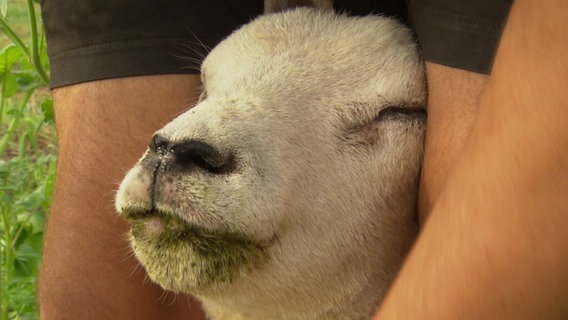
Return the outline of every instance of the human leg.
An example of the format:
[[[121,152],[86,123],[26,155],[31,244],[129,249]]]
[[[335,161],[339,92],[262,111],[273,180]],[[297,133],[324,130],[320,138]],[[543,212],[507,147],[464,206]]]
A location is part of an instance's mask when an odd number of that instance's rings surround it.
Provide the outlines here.
[[[167,293],[150,282],[131,254],[126,239],[126,225],[115,212],[113,203],[115,191],[127,168],[133,164],[145,149],[153,132],[194,103],[200,83],[197,75],[172,75],[198,72],[200,61],[208,50],[237,26],[246,22],[262,10],[262,2],[237,3],[222,1],[172,1],[165,5],[161,2],[124,0],[107,2],[93,1],[70,2],[61,0],[54,0],[41,3],[51,65],[51,85],[54,90],[56,118],[60,149],[55,192],[47,229],[40,281],[40,307],[43,319],[172,319],[201,312],[189,298]]]
[[[446,66],[426,61],[426,68],[428,83],[428,115],[424,157],[419,196],[419,212],[421,225],[425,222],[445,183],[448,175],[452,169],[455,161],[464,144],[476,114],[479,100],[487,82],[488,76],[482,74]]]
[[[189,298],[182,295],[167,294],[160,288],[150,283],[130,252],[126,238],[126,225],[113,210],[114,191],[129,166],[133,164],[145,149],[153,132],[184,110],[191,106],[198,94],[199,78],[194,75],[166,75],[116,79],[86,83],[55,89],[54,94],[59,147],[58,173],[52,207],[46,234],[44,254],[40,282],[41,319],[175,319],[195,314],[197,320],[201,314],[198,305]]]
[[[428,88],[428,126],[425,143],[424,159],[419,198],[419,215],[421,224],[424,223],[440,193],[468,134],[477,111],[480,97],[486,85],[494,54],[511,4],[511,0],[496,0],[462,1],[448,0],[414,1],[410,0],[409,5],[410,22],[416,33],[426,65]]]

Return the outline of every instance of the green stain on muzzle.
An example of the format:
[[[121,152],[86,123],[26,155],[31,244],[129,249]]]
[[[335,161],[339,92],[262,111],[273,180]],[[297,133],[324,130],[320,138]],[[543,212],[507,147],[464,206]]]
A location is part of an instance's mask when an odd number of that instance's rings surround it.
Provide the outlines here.
[[[159,212],[153,212],[144,218],[134,219],[130,238],[135,254],[146,269],[150,278],[165,288],[169,290],[195,293],[214,284],[231,283],[238,277],[239,273],[249,271],[260,266],[268,260],[267,249],[270,241],[262,242],[256,241],[241,233],[213,231],[191,225],[175,215],[170,215]],[[148,219],[158,219],[163,223],[163,229],[158,233],[146,231]]]

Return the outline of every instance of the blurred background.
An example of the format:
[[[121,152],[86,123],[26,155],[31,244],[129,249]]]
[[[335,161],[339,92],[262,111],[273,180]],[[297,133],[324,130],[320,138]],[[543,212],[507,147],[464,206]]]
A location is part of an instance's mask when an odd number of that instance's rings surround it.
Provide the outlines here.
[[[49,77],[49,68],[44,35],[40,13],[39,1],[27,0],[0,0],[0,266],[1,270],[0,283],[0,320],[11,319],[39,319],[36,287],[41,257],[44,224],[48,213],[54,182],[57,147],[53,115],[53,104],[48,87]]]

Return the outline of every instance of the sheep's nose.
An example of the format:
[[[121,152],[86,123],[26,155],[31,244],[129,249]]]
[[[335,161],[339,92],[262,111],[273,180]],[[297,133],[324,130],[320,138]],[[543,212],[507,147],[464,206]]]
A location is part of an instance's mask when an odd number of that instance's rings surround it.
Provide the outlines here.
[[[150,144],[149,145],[149,150],[154,153],[163,156],[169,151],[169,146],[170,144],[168,140],[167,140],[162,136],[158,134],[155,134],[151,140]]]
[[[170,162],[185,169],[189,169],[197,167],[205,170],[211,173],[220,174],[229,173],[235,169],[234,155],[221,152],[210,144],[206,142],[192,139],[176,142],[172,142],[157,133],[152,139],[149,147],[150,151],[154,153],[164,161]]]

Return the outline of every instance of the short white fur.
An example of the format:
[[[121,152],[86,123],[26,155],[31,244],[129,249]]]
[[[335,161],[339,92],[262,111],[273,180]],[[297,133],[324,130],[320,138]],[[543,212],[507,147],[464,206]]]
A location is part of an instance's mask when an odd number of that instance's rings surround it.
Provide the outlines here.
[[[230,283],[220,282],[202,288],[190,283],[167,285],[167,289],[192,293],[198,297],[212,319],[369,319],[379,305],[414,240],[417,230],[415,217],[417,188],[425,126],[423,122],[378,117],[381,111],[393,106],[404,108],[424,107],[426,98],[423,66],[410,32],[395,20],[379,16],[349,17],[331,12],[302,8],[285,12],[265,15],[242,27],[212,50],[202,66],[203,100],[157,132],[173,143],[192,139],[206,141],[220,150],[236,154],[236,171],[219,176],[199,170],[177,175],[170,184],[164,183],[161,190],[153,190],[151,173],[140,162],[128,173],[119,190],[116,203],[118,212],[143,211],[153,206],[161,210],[174,213],[190,224],[213,230],[237,232],[257,241],[267,243],[267,262],[239,271],[239,276]]]

